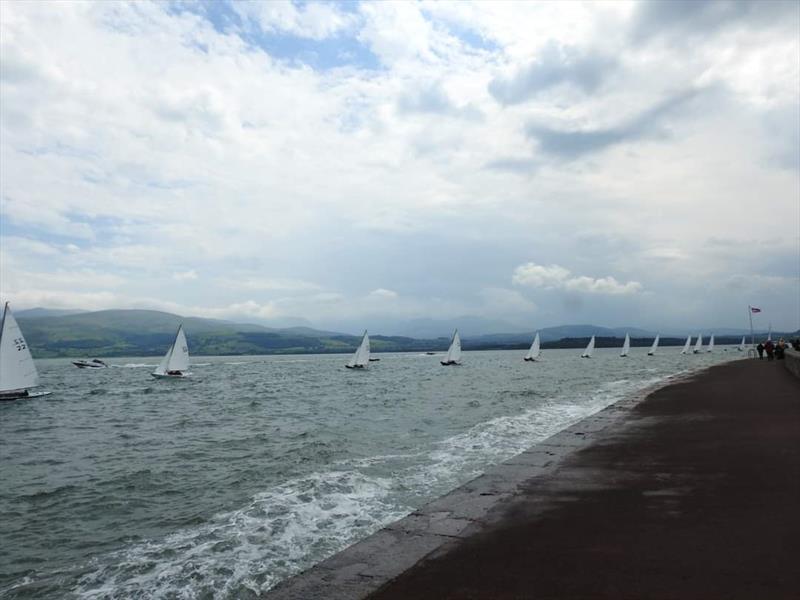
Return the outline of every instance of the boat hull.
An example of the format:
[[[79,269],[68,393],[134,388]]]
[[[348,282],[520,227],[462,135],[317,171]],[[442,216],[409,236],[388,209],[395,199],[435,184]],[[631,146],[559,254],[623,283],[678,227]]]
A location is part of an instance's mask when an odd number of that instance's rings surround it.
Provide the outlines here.
[[[366,367],[363,365],[346,365],[344,366],[348,369],[363,369]]]
[[[440,361],[440,364],[444,366],[460,366],[460,362],[454,361],[450,360],[452,361]]]
[[[526,362],[536,362],[536,359],[534,358],[524,358],[523,360]]]
[[[17,390],[10,392],[6,392],[0,393],[0,401],[10,401],[22,399],[31,399],[49,395],[52,393],[47,391],[31,392],[24,390]]]
[[[187,378],[188,374],[184,373],[178,374],[167,374],[151,373],[151,376],[157,379],[180,379]]]

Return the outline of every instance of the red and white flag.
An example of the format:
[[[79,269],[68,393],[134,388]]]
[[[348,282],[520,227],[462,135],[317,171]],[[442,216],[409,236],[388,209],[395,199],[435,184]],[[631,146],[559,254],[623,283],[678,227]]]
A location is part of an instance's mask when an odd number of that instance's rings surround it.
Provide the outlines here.
[[[752,307],[752,306],[750,307],[751,313],[758,313],[762,312],[760,308]]]

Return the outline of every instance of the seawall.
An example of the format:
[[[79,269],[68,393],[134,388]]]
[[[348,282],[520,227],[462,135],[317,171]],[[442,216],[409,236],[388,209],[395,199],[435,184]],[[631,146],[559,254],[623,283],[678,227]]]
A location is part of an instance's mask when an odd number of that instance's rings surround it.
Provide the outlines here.
[[[795,376],[800,379],[800,352],[796,351],[792,349],[785,350],[785,355],[784,364],[787,370]]]

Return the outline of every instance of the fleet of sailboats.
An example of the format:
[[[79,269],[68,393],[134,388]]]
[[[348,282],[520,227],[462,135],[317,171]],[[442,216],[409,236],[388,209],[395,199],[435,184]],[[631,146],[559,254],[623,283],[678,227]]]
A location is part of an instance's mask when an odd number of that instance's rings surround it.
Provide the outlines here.
[[[582,354],[581,353],[581,358],[591,358],[595,347],[595,336],[592,336],[587,346]]]
[[[367,331],[365,330],[360,344],[348,363],[344,366],[349,369],[365,369],[368,367],[370,360],[370,344]]]
[[[457,328],[454,332],[445,360],[440,361],[443,366],[460,365],[461,355],[461,341]]]
[[[47,395],[50,392],[31,392],[30,390],[38,386],[39,382],[38,372],[25,339],[12,313],[8,301],[4,306],[2,321],[0,325],[0,400],[13,400]]]
[[[627,357],[630,350],[630,337],[628,333],[626,333],[622,348],[620,355],[620,357]]]
[[[0,400],[9,400],[47,395],[49,392],[33,392],[29,390],[38,386],[38,373],[26,341],[6,301],[0,326]],[[173,342],[155,370],[150,374],[157,378],[182,378],[189,374],[189,354],[187,340],[181,323],[178,329]],[[360,344],[346,365],[347,369],[366,369],[371,361],[380,360],[370,357],[370,341],[366,329]],[[445,359],[440,361],[443,366],[461,365],[461,340],[457,328],[453,334]],[[540,335],[538,331],[523,360],[530,362],[538,360],[541,354]],[[81,368],[104,368],[108,366],[98,359],[93,361],[83,360],[72,363]],[[591,358],[595,348],[595,336],[592,336],[580,358]],[[626,333],[620,356],[625,357],[629,356],[631,343],[630,334]],[[653,356],[659,347],[660,335],[657,333],[646,355]],[[699,354],[703,347],[702,335],[698,335],[692,353]],[[692,338],[688,335],[680,353],[689,354]],[[706,352],[714,352],[715,336],[711,333]],[[736,350],[744,352],[746,339],[744,335]]]
[[[181,324],[178,328],[174,341],[157,367],[151,374],[154,378],[180,378],[188,376],[189,358],[188,344]]]
[[[540,354],[540,337],[538,332],[537,332],[530,348],[524,358],[525,361],[529,362],[533,362],[537,360]]]
[[[657,334],[651,347],[647,354],[648,356],[652,356],[655,355],[656,350],[657,350],[660,338],[660,334]]]

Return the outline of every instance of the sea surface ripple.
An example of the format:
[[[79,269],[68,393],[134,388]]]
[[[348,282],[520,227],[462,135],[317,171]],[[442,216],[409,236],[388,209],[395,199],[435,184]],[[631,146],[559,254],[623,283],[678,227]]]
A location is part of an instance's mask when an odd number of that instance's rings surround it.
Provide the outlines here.
[[[677,348],[662,348],[654,358],[645,356],[646,349],[635,348],[626,360],[615,350],[597,350],[594,359],[581,361],[576,350],[544,350],[541,362],[523,363],[521,351],[465,352],[462,367],[441,367],[439,355],[384,354],[364,372],[343,369],[346,356],[197,357],[188,380],[156,380],[149,377],[157,358],[110,359],[111,369],[77,370],[65,359],[37,360],[46,397],[0,404],[0,598],[254,598],[283,579],[319,561],[477,475],[485,469],[635,391],[674,375],[743,356],[732,348],[683,357]]]

